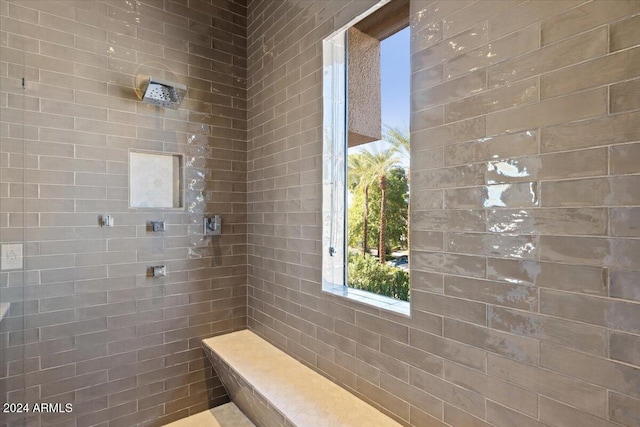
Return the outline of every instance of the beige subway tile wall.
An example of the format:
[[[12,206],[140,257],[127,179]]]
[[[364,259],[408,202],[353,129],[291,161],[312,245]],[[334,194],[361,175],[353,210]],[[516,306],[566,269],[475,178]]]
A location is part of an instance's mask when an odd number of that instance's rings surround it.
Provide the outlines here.
[[[640,2],[619,0],[513,1],[411,1],[412,61],[412,188],[411,318],[404,317],[321,292],[321,254],[322,40],[376,1],[253,1],[248,8],[248,159],[249,327],[406,425],[421,426],[555,426],[640,426],[640,317],[639,166],[638,37]]]
[[[0,413],[0,425],[119,426],[159,426],[227,401],[226,394],[201,349],[201,338],[246,327],[246,155],[246,5],[243,0],[207,1],[155,0],[125,1],[0,0],[0,242],[24,242],[25,270],[0,271],[0,300],[11,302],[11,310],[0,326],[0,389],[2,402],[73,403],[73,413],[28,415]],[[130,209],[128,167],[130,151],[180,154],[184,161],[184,207],[180,209]],[[188,85],[189,93],[178,110],[162,109],[140,102],[134,88],[136,74],[147,74]],[[207,214],[223,215],[223,236],[204,239],[202,218]],[[167,277],[151,279],[150,266],[166,264]],[[150,232],[149,221],[166,220],[167,230],[161,233]],[[107,229],[99,226],[99,215],[112,214],[116,226]]]
[[[200,338],[248,327],[407,426],[625,426],[640,425],[640,231],[640,153],[638,0],[440,1],[411,0],[412,62],[412,200],[411,317],[405,317],[321,292],[322,39],[374,4],[375,0],[306,1],[300,0],[170,0],[108,1],[0,0],[0,233],[2,242],[24,242],[26,269],[0,272],[0,297],[13,305],[0,326],[0,391],[6,401],[74,403],[72,414],[29,415],[29,425],[99,426],[161,425],[227,400],[225,393],[200,348]],[[129,209],[128,163],[130,150],[185,155],[185,206],[184,210]],[[139,72],[187,84],[189,91],[179,110],[160,110],[140,102],[133,88]],[[201,221],[205,213],[223,214],[223,237],[204,241]],[[149,266],[166,264],[169,274],[160,280],[149,277]],[[149,220],[167,220],[168,230],[160,235],[149,232]],[[98,221],[101,214],[114,215],[115,228],[101,228]],[[21,416],[2,416],[0,424],[21,425]]]

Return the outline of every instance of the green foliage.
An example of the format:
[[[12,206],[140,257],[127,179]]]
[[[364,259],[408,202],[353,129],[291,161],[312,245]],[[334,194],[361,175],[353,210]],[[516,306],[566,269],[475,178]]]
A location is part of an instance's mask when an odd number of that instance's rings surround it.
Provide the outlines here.
[[[408,211],[409,185],[407,172],[400,164],[399,155],[409,156],[409,139],[408,132],[389,127],[385,135],[386,142],[382,143],[383,150],[375,146],[361,147],[354,153],[348,155],[347,187],[349,191],[349,203],[347,227],[347,240],[349,248],[348,269],[348,286],[397,299],[409,301],[409,271],[390,266],[365,252],[383,245],[380,249],[382,258],[393,249],[408,249]]]
[[[387,245],[389,249],[407,249],[407,237],[408,183],[405,169],[398,167],[393,167],[387,177],[387,218],[386,229]],[[348,212],[348,246],[354,248],[361,248],[363,225],[364,192],[356,190],[351,192],[351,202]],[[371,185],[369,189],[367,245],[370,248],[377,248],[378,244],[380,221],[381,191],[377,185]]]
[[[372,256],[353,253],[349,253],[348,260],[348,286],[352,288],[359,289],[401,300],[408,301],[410,292],[409,285],[409,272],[404,270],[380,263],[378,259]]]

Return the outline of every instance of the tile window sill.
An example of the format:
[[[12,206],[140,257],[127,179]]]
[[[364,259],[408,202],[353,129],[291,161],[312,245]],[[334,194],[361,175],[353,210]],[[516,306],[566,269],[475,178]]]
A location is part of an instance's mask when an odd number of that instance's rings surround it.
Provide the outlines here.
[[[336,286],[334,287],[327,287],[322,290],[340,297],[366,304],[380,309],[390,311],[410,318],[410,302],[399,300],[358,289],[341,286]]]

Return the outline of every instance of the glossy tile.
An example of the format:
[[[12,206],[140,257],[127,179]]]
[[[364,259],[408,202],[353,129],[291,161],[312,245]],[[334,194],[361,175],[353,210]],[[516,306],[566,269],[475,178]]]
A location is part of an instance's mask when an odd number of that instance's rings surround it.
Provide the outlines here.
[[[609,239],[592,237],[562,237],[542,236],[540,245],[541,249],[541,260],[549,260],[553,258],[559,261],[590,265],[600,265],[610,267],[632,268],[637,265],[640,260],[639,243],[631,239]],[[572,245],[581,245],[586,245],[582,247],[573,246],[573,250],[568,248]]]
[[[512,385],[506,382],[494,379],[484,374],[451,362],[446,362],[444,373],[444,378],[449,381],[487,397],[492,401],[496,402],[530,416],[537,416],[537,399],[534,393]]]
[[[610,86],[610,109],[611,113],[615,113],[633,110],[640,109],[640,101],[638,101],[640,90],[640,79],[636,79],[616,84]]]
[[[446,276],[444,289],[445,295],[462,297],[491,304],[500,305],[534,311],[537,309],[537,290],[533,287],[467,278],[458,278],[450,276]]]
[[[492,208],[498,207],[521,208],[533,207],[538,206],[538,193],[536,183],[517,183],[513,184],[502,184],[490,185],[479,187],[469,187],[449,189],[445,189],[444,194],[444,204],[447,209],[455,209]]]
[[[490,306],[488,310],[488,327],[518,335],[559,344],[603,357],[607,352],[607,338],[605,329],[567,320],[502,307]]]
[[[59,425],[162,425],[227,401],[220,381],[199,352],[200,338],[247,326],[404,424],[418,426],[462,425],[504,427],[639,425],[638,398],[631,389],[637,364],[638,244],[638,124],[637,1],[410,1],[413,96],[412,125],[412,314],[405,319],[320,291],[321,169],[322,39],[376,1],[328,2],[156,2],[0,2],[2,21],[0,192],[2,238],[27,238],[27,271],[0,275],[2,299],[28,295],[3,321],[4,341],[10,345],[8,372],[49,367],[26,375],[35,384],[24,393],[37,401],[58,396],[74,401],[74,414],[46,422]],[[193,205],[180,212],[131,212],[127,204],[127,151],[184,153],[192,168],[187,173]],[[178,111],[163,111],[138,104],[131,77],[139,71],[186,83],[190,94]],[[202,241],[196,224],[205,210],[224,214],[224,235],[217,241]],[[169,265],[170,275],[160,283],[146,276],[148,264],[162,261]],[[144,224],[153,213],[170,225],[163,236],[150,235]],[[97,214],[114,214],[117,226],[110,230],[97,227]],[[543,347],[542,367],[535,367],[535,344]],[[424,374],[405,379],[407,367]],[[21,332],[23,311],[30,329]],[[16,360],[25,342],[26,360]],[[27,93],[19,87],[22,76],[27,80]]]
[[[617,145],[609,147],[610,165],[610,171],[612,175],[631,174],[636,172],[636,165],[640,158],[640,143]]]
[[[412,212],[412,224],[419,230],[423,229],[439,231],[451,230],[452,231],[485,231],[486,227],[485,220],[485,212],[481,210],[462,209],[458,210],[445,211],[441,210],[425,210]]]
[[[489,352],[496,353],[529,365],[536,365],[538,360],[538,343],[534,340],[513,335],[467,323],[454,320],[447,319],[444,324],[444,336],[448,338],[468,344],[485,350]]]
[[[409,403],[414,407],[420,407],[422,410],[435,417],[442,417],[442,405],[439,399],[419,388],[398,380],[391,376],[382,373],[381,378],[381,388],[391,393],[395,396]]]
[[[508,35],[460,55],[452,59],[445,64],[445,76],[450,79],[473,70],[480,69],[529,52],[539,47],[539,29],[538,24],[534,24],[528,26],[521,30]],[[502,7],[507,6],[510,2],[505,1],[500,3]],[[486,7],[486,2],[485,2],[479,6]]]
[[[609,212],[606,208],[562,208],[522,209],[493,209],[487,212],[487,230],[494,233],[509,232],[523,234],[534,234],[538,232],[542,234],[585,235],[607,235]]]
[[[575,377],[577,376],[600,386],[638,398],[640,394],[638,383],[640,379],[640,369],[614,361],[604,359],[584,354],[555,345],[543,343],[541,345],[540,362],[543,367]]]
[[[558,426],[570,425],[570,423],[576,423],[582,426],[589,427],[598,427],[602,426],[607,427],[613,427],[616,425],[608,422],[602,417],[598,417],[580,412],[571,407],[547,398],[543,396],[540,401],[540,419],[547,424],[554,426]]]
[[[489,354],[487,364],[487,372],[489,376],[499,379],[532,391],[570,405],[582,412],[604,416],[606,412],[607,393],[606,389],[582,381],[578,379],[558,374],[554,371],[528,366],[506,358]]]
[[[416,270],[412,275],[411,282],[412,280],[412,292],[417,292],[424,291],[439,294],[443,294],[443,275],[438,273]],[[432,314],[425,314],[422,312],[418,313],[430,319],[439,319],[438,323],[434,321],[435,325],[430,322],[426,325],[428,332],[441,333],[441,327],[439,327],[442,319]],[[420,325],[419,329],[424,329],[425,325]],[[434,330],[430,328],[436,328]]]
[[[502,405],[500,405],[491,401],[487,401],[487,420],[498,427],[509,427],[515,425],[526,427],[545,427],[542,423],[524,415],[519,412],[511,410]]]
[[[489,91],[485,91],[477,94],[469,93],[470,96],[462,99],[453,100],[445,105],[445,120],[448,122],[453,122],[479,115],[506,109],[533,102],[538,101],[538,83],[536,78],[533,78],[495,89]],[[450,83],[457,82],[458,78],[450,81]]]
[[[486,161],[511,157],[518,157],[530,154],[536,154],[538,149],[537,130],[527,130],[525,131],[489,137],[454,145],[450,145],[444,148],[444,159],[447,166]]]
[[[466,186],[475,185],[479,185],[484,183],[484,170],[483,165],[479,164],[466,165],[446,168],[434,169],[412,173],[412,182],[422,188],[429,189]]]
[[[571,0],[554,1],[550,0],[529,3],[525,2],[520,4],[512,9],[508,9],[489,18],[490,40],[494,39],[523,27],[531,23],[539,21],[543,21],[547,18],[561,13],[581,3],[581,1]]]
[[[640,48],[633,48],[595,59],[543,75],[540,79],[541,98],[546,98],[569,94],[578,91],[596,87],[637,77],[638,62],[637,53]]]
[[[479,117],[427,129],[415,133],[411,136],[415,141],[415,151],[451,145],[461,142],[482,138],[486,136],[486,120],[484,116]]]
[[[468,412],[480,417],[484,410],[484,400],[481,395],[475,393],[431,375],[415,368],[411,368],[410,375],[410,384],[418,388],[425,390],[429,390],[438,398],[446,402],[457,405],[463,408]]]
[[[443,69],[442,65],[435,65],[413,73],[411,77],[412,87],[412,91],[418,91],[432,87],[443,82],[444,80]]]
[[[428,169],[434,169],[439,168],[444,166],[444,161],[443,157],[442,148],[437,148],[433,149],[427,149],[411,155],[411,166],[412,170],[417,171]]]
[[[505,10],[509,10],[519,3],[516,1],[499,1],[489,1],[481,3],[474,3],[466,7],[456,11],[444,17],[443,23],[444,37],[450,37],[471,26],[492,16],[500,13]]]
[[[610,358],[616,360],[631,364],[636,366],[640,366],[640,336],[611,331],[609,339]]]
[[[488,87],[496,87],[537,75],[545,73],[590,59],[602,56],[607,53],[607,32],[605,28],[600,28],[560,42],[502,62],[488,68]],[[535,2],[541,7],[545,2]]]
[[[434,375],[440,376],[443,368],[443,360],[439,357],[427,352],[421,350],[412,346],[407,345],[385,338],[383,338],[381,342],[381,349],[382,353],[416,367],[423,371],[428,372]]]
[[[381,373],[385,373],[390,375],[405,383],[408,382],[408,377],[409,367],[407,364],[399,362],[398,359],[391,357],[377,351],[375,351],[365,346],[357,345],[356,353],[356,357],[366,363],[380,370]]]
[[[517,108],[487,114],[487,135],[493,135],[506,132],[510,132],[551,125],[596,117],[606,114],[608,108],[607,91],[603,88],[543,101],[534,104],[530,104]]]
[[[612,270],[610,273],[610,296],[614,298],[625,299],[635,301],[640,301],[640,290],[637,286],[638,280],[640,277],[640,271],[626,270]]]
[[[420,13],[414,15],[412,15],[411,19],[414,25],[413,26],[416,30],[411,37],[411,53],[419,52],[443,40],[442,22],[431,22],[421,25],[420,24],[419,20]]]
[[[610,211],[610,235],[618,237],[640,237],[640,209],[636,208],[612,208]]]
[[[438,106],[415,112],[414,111],[411,115],[412,130],[416,131],[444,124],[444,106]]]
[[[480,415],[475,416],[471,415],[467,412],[463,411],[452,405],[445,404],[445,412],[444,419],[448,424],[455,425],[465,425],[477,427],[489,427],[489,425],[480,419]]]
[[[599,1],[586,3],[549,19],[543,22],[541,29],[542,41],[544,45],[554,42],[581,32],[638,12],[639,11],[638,4],[632,1],[624,1],[616,4],[616,7],[611,7],[607,2]],[[614,24],[614,28],[620,23]]]
[[[417,70],[429,67],[440,63],[468,50],[470,50],[487,42],[487,27],[486,23],[482,22],[475,26],[454,36],[450,39],[442,41],[415,53],[412,56],[412,67]]]
[[[445,317],[457,319],[475,323],[482,325],[486,324],[486,305],[482,303],[473,301],[459,299],[445,296],[430,292],[417,292],[412,303],[415,309]],[[412,331],[410,331],[410,344],[413,345],[412,339]]]
[[[633,46],[638,45],[638,37],[640,33],[638,29],[638,24],[640,23],[640,19],[638,16],[634,16],[615,23],[616,24],[611,25],[610,34],[610,50],[613,52]],[[637,4],[626,5],[627,6],[634,7],[634,12],[638,13],[638,8]],[[615,8],[616,11],[624,12],[618,8]]]
[[[628,397],[614,393],[610,393],[610,401],[609,418],[613,421],[624,425],[630,427],[640,422],[640,400]]]
[[[562,264],[553,262],[521,261],[505,259],[489,258],[487,264],[487,277],[494,280],[498,279],[513,283],[529,285],[596,295],[607,295],[607,268],[578,265]]]
[[[24,227],[28,264],[20,283],[28,282],[25,332],[7,331],[6,342],[43,367],[42,376],[31,376],[35,400],[62,399],[74,404],[74,413],[51,416],[46,422],[63,425],[113,424],[127,426],[154,420],[157,426],[187,415],[189,410],[223,402],[226,392],[212,383],[208,395],[206,382],[213,377],[202,356],[188,347],[195,337],[246,325],[246,310],[237,309],[246,281],[246,271],[230,264],[247,264],[241,245],[233,242],[247,231],[240,225],[247,221],[237,193],[245,179],[241,147],[246,146],[244,133],[247,112],[215,109],[219,117],[206,121],[214,103],[223,104],[224,96],[244,98],[241,79],[233,78],[244,62],[245,31],[233,21],[242,23],[243,8],[217,16],[214,28],[211,9],[197,13],[206,23],[203,38],[194,37],[183,9],[167,12],[152,2],[122,3],[40,1],[22,5],[1,1],[3,53],[0,129],[3,136],[0,178],[16,197],[19,190],[28,211],[19,222],[16,215],[3,215],[12,227]],[[127,202],[127,151],[182,152],[193,160],[184,168],[198,190],[189,193],[191,210],[176,212],[131,212]],[[222,93],[198,104],[188,99],[182,109],[174,112],[139,108],[132,75],[157,70],[163,79],[184,82],[197,90]],[[214,192],[216,200],[235,205],[228,217],[228,231],[223,250],[214,255],[189,227]],[[222,52],[214,57],[223,73],[201,73],[202,67],[211,69],[212,60],[189,53],[181,38],[197,43],[214,35]],[[159,284],[146,277],[148,267],[158,261],[169,265],[169,275]],[[164,236],[147,236],[146,224],[154,214],[169,224]],[[115,228],[99,228],[98,217],[108,212],[115,217]],[[213,265],[204,281],[188,284],[189,276],[196,277],[207,263]],[[224,184],[205,183],[212,170],[225,172]],[[19,153],[4,148],[6,138],[22,138]],[[212,124],[228,139],[218,139],[215,150],[210,149]],[[24,77],[27,92],[17,97],[12,84]],[[162,62],[172,70],[140,65],[149,61]],[[14,110],[24,109],[18,130]],[[12,210],[12,203],[2,201],[2,211]],[[33,417],[27,423],[39,426],[42,421]],[[223,286],[210,282],[224,276]],[[171,46],[185,47],[179,56]],[[73,375],[65,376],[66,369],[76,369]],[[76,312],[74,319],[68,317],[69,309]],[[62,344],[73,341],[76,349]],[[24,50],[20,59],[16,47]],[[110,401],[118,410],[107,408]]]
[[[419,270],[448,273],[449,274],[459,274],[474,277],[483,277],[485,272],[484,258],[478,256],[474,256],[444,253],[420,251],[415,251],[412,255],[412,268]]]
[[[550,422],[541,419],[538,404],[541,395],[603,422],[609,422],[612,399],[608,390],[579,375],[564,374],[538,366],[538,346],[558,344],[583,354],[608,361],[612,332],[635,336],[625,321],[614,317],[593,318],[603,304],[637,302],[634,214],[637,167],[632,146],[638,141],[634,86],[633,46],[610,52],[611,29],[633,16],[636,5],[626,2],[608,7],[601,1],[533,2],[452,2],[413,0],[411,6],[413,107],[411,113],[413,151],[411,163],[412,314],[402,321],[376,312],[377,308],[348,304],[349,308],[362,313],[335,325],[343,334],[338,341],[330,337],[339,368],[348,372],[339,376],[354,384],[355,392],[386,409],[407,424],[425,426],[451,424],[502,427],[539,427]],[[256,274],[249,274],[252,292],[249,302],[254,327],[279,344],[299,340],[314,349],[315,357],[326,357],[328,349],[296,334],[312,334],[294,319],[301,304],[279,304],[274,311],[272,295],[291,283],[280,276],[280,271],[301,271],[274,257],[272,230],[298,232],[295,223],[285,227],[268,209],[283,194],[300,197],[294,180],[279,183],[264,175],[278,168],[278,156],[289,155],[280,142],[283,132],[273,133],[293,105],[273,91],[287,88],[287,96],[299,94],[300,83],[281,78],[282,66],[294,81],[297,76],[285,54],[280,62],[268,52],[280,53],[267,34],[293,21],[273,14],[277,7],[253,4],[250,52],[254,89],[249,89],[251,125],[249,175],[252,189],[248,198],[256,228],[250,232]],[[393,358],[425,374],[406,383],[388,365]],[[315,308],[327,316],[344,315],[336,303],[320,310],[313,284],[319,279],[305,280],[305,291],[315,295]],[[556,307],[560,298],[588,298],[590,303],[577,302],[578,309]],[[290,344],[291,351],[312,365],[314,354]],[[341,7],[329,2],[320,15],[324,21]],[[353,357],[356,340],[369,365]],[[301,328],[292,330],[277,323],[289,315],[289,324]],[[394,323],[408,327],[410,342],[404,344],[404,330]],[[453,383],[474,394],[457,394]],[[485,404],[475,406],[475,393],[483,397]],[[315,326],[331,327],[325,316]],[[273,97],[284,103],[276,113]],[[460,367],[455,373],[446,369],[452,365]],[[317,133],[310,140],[320,141]]]
[[[608,170],[608,154],[605,148],[594,149],[543,155],[539,156],[488,162],[487,183],[496,184],[522,181],[545,180],[575,177],[606,175]]]
[[[486,72],[483,71],[473,72],[473,73],[432,86],[427,89],[420,91],[414,91],[411,98],[412,108],[415,111],[447,103],[471,96],[481,91],[486,88]],[[448,122],[453,121],[448,118]]]
[[[637,319],[640,315],[637,310],[637,305],[633,302],[622,301],[548,290],[542,290],[540,298],[540,312],[549,315],[561,315],[566,318],[631,333],[638,333],[640,329]]]
[[[632,175],[607,178],[594,178],[563,181],[551,181],[542,183],[541,190],[541,200],[542,206],[614,206],[637,205],[640,198],[632,189],[637,187],[639,179]]]
[[[482,252],[493,257],[498,257],[522,259],[535,259],[538,257],[537,240],[534,236],[503,236],[495,234],[465,233],[452,233],[445,233],[445,247],[448,252],[472,254]]]

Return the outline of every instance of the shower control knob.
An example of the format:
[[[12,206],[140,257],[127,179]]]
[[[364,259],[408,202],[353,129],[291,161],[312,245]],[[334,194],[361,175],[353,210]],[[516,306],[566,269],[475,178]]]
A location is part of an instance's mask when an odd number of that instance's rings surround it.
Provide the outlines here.
[[[110,215],[102,215],[100,219],[102,228],[103,227],[113,227],[114,225],[114,218]]]
[[[153,232],[162,232],[166,231],[166,225],[165,221],[151,221],[151,228]]]
[[[221,219],[221,215],[216,215],[212,217],[204,217],[204,235],[206,236],[217,235],[221,235],[222,228]]]

